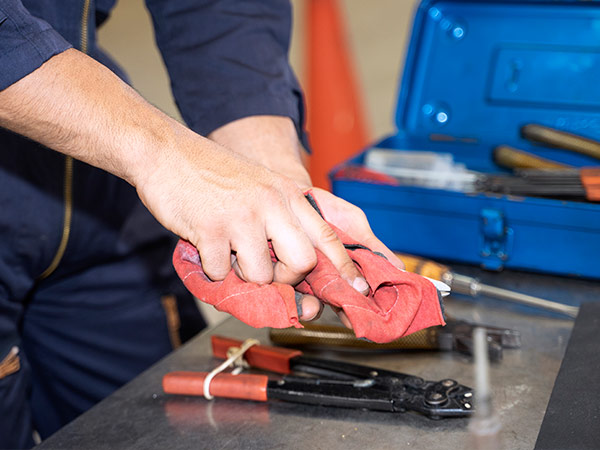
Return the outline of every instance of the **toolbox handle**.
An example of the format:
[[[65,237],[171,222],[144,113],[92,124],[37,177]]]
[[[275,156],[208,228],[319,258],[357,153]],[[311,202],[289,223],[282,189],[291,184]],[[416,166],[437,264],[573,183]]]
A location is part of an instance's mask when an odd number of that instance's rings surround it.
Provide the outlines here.
[[[261,401],[267,401],[267,390],[268,378],[266,375],[244,374],[235,375],[227,373],[222,373],[215,376],[210,383],[209,391],[212,396],[220,397]],[[204,382],[209,373],[203,372],[180,371],[178,372],[172,372],[165,375],[162,383],[164,392],[170,394],[204,396]]]
[[[302,351],[291,349],[260,345],[256,345],[251,347],[245,352],[244,357],[250,366],[287,375],[291,372],[290,363],[291,359],[302,355]],[[211,338],[213,355],[219,358],[226,359],[228,350],[233,347],[239,347],[244,343],[242,341],[221,336],[213,335]]]

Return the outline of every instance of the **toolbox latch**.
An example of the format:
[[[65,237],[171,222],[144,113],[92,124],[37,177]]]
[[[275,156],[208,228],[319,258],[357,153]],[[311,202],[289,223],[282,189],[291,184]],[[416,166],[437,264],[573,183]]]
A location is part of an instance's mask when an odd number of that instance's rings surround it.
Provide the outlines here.
[[[506,226],[504,214],[498,210],[490,208],[485,208],[481,210],[481,231],[482,241],[480,254],[482,258],[482,266],[487,269],[494,270],[502,270],[505,261],[509,259],[509,254],[512,248],[513,230]]]

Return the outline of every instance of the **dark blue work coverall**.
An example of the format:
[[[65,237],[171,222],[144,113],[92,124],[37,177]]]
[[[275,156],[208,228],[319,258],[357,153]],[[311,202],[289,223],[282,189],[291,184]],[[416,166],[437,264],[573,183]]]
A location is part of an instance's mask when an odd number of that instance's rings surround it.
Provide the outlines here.
[[[133,187],[118,178],[75,160],[72,176],[72,216],[66,250],[54,272],[47,273],[60,245],[65,225],[65,156],[0,128],[0,448],[16,448],[32,446],[32,429],[45,438],[172,350],[174,342],[191,337],[205,325],[191,298],[175,275],[170,262],[175,238],[159,225],[140,202]],[[292,117],[304,141],[302,95],[287,61],[291,16],[288,0],[222,1],[194,0],[145,0],[155,26],[156,39],[168,69],[175,98],[186,124],[203,136],[225,123],[245,116],[266,114]],[[0,91],[40,67],[48,59],[72,46],[81,50],[83,42],[89,54],[123,77],[121,71],[96,45],[96,30],[107,17],[116,0],[0,0]]]

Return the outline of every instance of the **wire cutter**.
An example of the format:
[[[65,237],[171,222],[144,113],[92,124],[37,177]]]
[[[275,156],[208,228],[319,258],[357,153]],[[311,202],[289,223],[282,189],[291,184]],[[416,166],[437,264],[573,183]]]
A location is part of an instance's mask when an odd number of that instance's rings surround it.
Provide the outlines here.
[[[471,388],[462,385],[452,379],[437,381],[428,381],[416,376],[361,365],[304,356],[301,351],[286,348],[257,345],[248,349],[244,356],[250,367],[284,374],[283,378],[271,379],[262,374],[240,374],[220,373],[213,378],[209,386],[211,396],[262,401],[276,399],[292,402],[317,405],[364,409],[391,412],[415,411],[434,419],[467,416],[473,413],[473,393]],[[163,377],[163,388],[166,394],[203,395],[207,372],[171,372]],[[218,336],[212,336],[213,355],[220,358],[226,358],[229,349],[241,346],[242,341]],[[291,375],[293,371],[300,372],[310,376]]]

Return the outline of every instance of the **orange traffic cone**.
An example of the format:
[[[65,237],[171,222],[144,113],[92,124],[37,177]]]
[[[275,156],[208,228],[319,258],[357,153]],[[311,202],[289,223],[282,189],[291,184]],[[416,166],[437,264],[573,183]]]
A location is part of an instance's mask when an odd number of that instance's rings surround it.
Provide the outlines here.
[[[365,147],[369,142],[368,134],[357,83],[352,65],[338,0],[307,0],[307,34],[308,42],[306,48],[307,77],[306,84],[307,108],[307,126],[313,151],[309,163],[310,173],[315,186],[330,189],[330,183],[326,175],[333,167]]]

